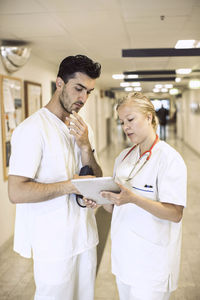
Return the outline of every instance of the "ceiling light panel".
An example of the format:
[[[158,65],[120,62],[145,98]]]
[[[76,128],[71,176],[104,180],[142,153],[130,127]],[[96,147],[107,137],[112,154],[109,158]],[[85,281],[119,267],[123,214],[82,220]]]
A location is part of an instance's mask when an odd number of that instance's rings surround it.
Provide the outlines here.
[[[192,70],[189,68],[180,68],[182,69],[177,69],[176,72],[178,74],[184,74],[182,75],[190,74]]]
[[[177,49],[190,48],[194,48],[195,40],[180,40],[176,43],[175,48]]]
[[[113,74],[112,77],[114,79],[124,79],[125,76],[122,74]]]

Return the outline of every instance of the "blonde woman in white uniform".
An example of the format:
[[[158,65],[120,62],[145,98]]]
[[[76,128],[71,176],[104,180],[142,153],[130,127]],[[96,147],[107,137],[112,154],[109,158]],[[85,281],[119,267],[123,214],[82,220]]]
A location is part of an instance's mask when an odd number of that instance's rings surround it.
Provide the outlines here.
[[[183,213],[183,209],[186,204],[186,168],[184,162],[179,153],[166,143],[160,140],[156,134],[157,124],[153,105],[147,98],[140,93],[129,94],[129,96],[119,104],[117,110],[123,130],[134,146],[121,152],[115,161],[114,174],[115,180],[120,184],[121,190],[120,194],[108,192],[102,192],[102,196],[109,198],[114,205],[103,206],[109,211],[113,212],[111,229],[112,249],[112,271],[116,278],[120,300],[169,300],[171,292],[177,288],[180,259],[181,237],[181,221]],[[96,206],[89,201],[88,205]]]

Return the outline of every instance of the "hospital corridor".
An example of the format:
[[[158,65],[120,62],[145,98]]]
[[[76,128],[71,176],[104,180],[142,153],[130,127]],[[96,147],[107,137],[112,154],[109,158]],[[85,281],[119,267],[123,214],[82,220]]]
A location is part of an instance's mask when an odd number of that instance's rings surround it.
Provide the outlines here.
[[[200,190],[199,178],[200,166],[200,157],[179,139],[176,138],[173,126],[167,126],[167,142],[180,152],[184,159],[188,169],[188,200],[186,209],[184,210],[183,225],[183,237],[181,259],[181,269],[180,274],[179,287],[172,295],[170,300],[200,300],[200,235],[199,231],[200,225],[200,202],[199,198]],[[32,264],[30,260],[21,257],[12,251],[12,238],[0,249],[0,300],[33,300],[34,290],[34,284],[32,270]],[[96,210],[96,217],[98,226],[100,242],[97,249],[98,257],[98,264],[95,288],[95,300],[119,300],[117,289],[114,276],[111,272],[111,265],[110,252],[111,248],[110,233],[110,226],[111,216],[101,207]],[[99,159],[105,176],[112,176],[112,171],[114,163],[114,159],[124,147],[128,147],[128,143],[124,139],[119,125],[114,122],[112,129],[112,140],[115,140],[109,146],[100,153]]]
[[[0,300],[200,300],[200,0],[25,0],[0,0]],[[84,199],[88,195],[99,201],[110,201],[106,207]],[[93,195],[93,189],[99,188],[99,182],[104,189]],[[115,185],[115,194],[111,190],[110,184]],[[97,178],[81,178],[92,174]]]

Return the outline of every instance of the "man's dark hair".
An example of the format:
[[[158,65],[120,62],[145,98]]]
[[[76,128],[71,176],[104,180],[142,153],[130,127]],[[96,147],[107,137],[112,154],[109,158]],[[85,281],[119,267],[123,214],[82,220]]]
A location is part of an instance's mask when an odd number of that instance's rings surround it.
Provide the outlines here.
[[[74,78],[76,72],[80,72],[85,74],[90,77],[90,78],[95,79],[99,77],[101,72],[101,65],[98,63],[91,60],[91,59],[84,55],[77,55],[75,56],[69,56],[64,59],[63,60],[60,64],[59,69],[57,76],[58,77],[62,78],[62,80],[66,83],[67,83],[69,79]]]

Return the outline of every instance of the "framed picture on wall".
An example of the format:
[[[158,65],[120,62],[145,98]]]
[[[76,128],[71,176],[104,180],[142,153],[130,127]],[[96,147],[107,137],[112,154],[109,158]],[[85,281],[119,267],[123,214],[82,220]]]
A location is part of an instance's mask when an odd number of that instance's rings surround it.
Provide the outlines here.
[[[51,84],[51,95],[52,97],[56,89],[56,82],[52,81]]]
[[[12,133],[18,124],[23,121],[24,117],[24,102],[22,96],[22,82],[20,79],[8,76],[1,76],[0,80],[1,90],[1,111],[2,133],[2,137],[3,159],[3,168],[4,180],[7,180],[8,176],[9,161],[10,157],[11,150],[11,146],[10,142]]]
[[[42,87],[40,83],[33,82],[29,81],[24,81],[24,86],[25,112],[25,117],[27,117],[29,116],[38,110],[42,107]]]

